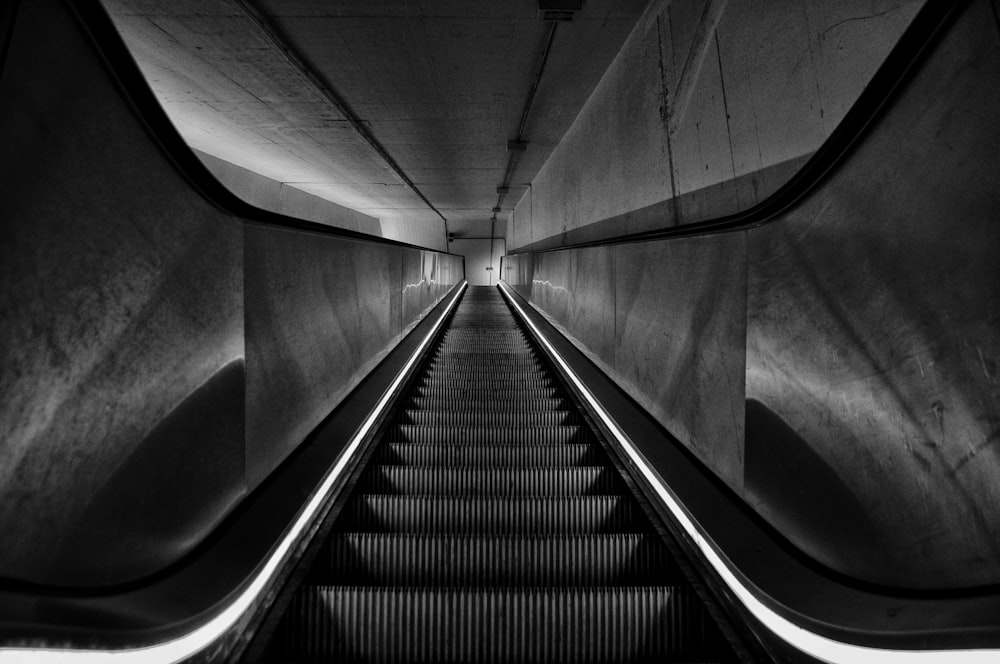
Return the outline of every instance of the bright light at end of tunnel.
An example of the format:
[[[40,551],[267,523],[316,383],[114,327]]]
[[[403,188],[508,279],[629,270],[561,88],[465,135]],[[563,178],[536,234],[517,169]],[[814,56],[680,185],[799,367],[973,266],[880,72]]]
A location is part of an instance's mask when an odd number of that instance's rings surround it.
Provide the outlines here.
[[[899,650],[875,648],[837,641],[810,631],[778,614],[766,605],[741,581],[674,495],[605,409],[531,320],[513,296],[508,285],[502,282],[501,290],[524,322],[533,332],[535,337],[546,349],[628,455],[713,569],[751,614],[778,637],[800,651],[830,664],[994,664],[1000,660],[1000,650]]]
[[[117,650],[87,650],[32,648],[0,648],[0,664],[53,664],[65,662],[73,664],[86,664],[109,661],[140,664],[172,664],[196,655],[225,635],[254,603],[286,560],[287,555],[304,530],[312,523],[336,482],[383,411],[450,312],[467,285],[464,281],[452,296],[442,315],[409,358],[369,415],[358,429],[333,467],[328,471],[320,485],[261,569],[248,586],[231,604],[213,618],[190,632],[176,639],[140,648]]]

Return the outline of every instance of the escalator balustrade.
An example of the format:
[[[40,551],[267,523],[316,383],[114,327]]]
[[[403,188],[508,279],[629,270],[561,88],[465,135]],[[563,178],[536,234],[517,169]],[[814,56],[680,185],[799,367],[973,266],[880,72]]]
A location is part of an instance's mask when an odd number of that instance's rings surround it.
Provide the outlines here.
[[[275,662],[689,662],[734,661],[731,650],[608,456],[495,287],[469,287],[395,417],[389,423],[305,582],[294,596],[271,641],[266,659]]]

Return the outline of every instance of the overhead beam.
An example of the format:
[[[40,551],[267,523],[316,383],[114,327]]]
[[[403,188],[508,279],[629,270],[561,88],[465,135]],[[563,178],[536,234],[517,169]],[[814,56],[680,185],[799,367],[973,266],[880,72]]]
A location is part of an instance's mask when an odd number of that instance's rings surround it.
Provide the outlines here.
[[[516,136],[507,142],[509,156],[501,184],[497,188],[498,196],[493,215],[494,220],[504,197],[510,190],[510,182],[518,154],[526,150],[527,142],[523,137],[531,107],[553,43],[558,23],[549,21],[547,30],[543,40],[542,48],[537,67],[522,111]]]
[[[232,0],[236,5],[241,8],[246,15],[253,20],[264,35],[285,55],[288,60],[340,113],[356,131],[375,151],[407,186],[432,210],[445,222],[445,237],[448,233],[447,218],[429,200],[409,177],[363,121],[353,110],[349,104],[330,82],[321,77],[297,51],[293,48],[277,26],[249,0]]]

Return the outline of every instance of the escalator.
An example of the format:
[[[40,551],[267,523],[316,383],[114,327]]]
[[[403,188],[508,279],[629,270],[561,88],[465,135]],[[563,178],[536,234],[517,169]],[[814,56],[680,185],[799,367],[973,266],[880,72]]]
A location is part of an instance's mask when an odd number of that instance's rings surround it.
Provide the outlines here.
[[[543,357],[524,333],[496,287],[470,287],[379,440],[301,587],[296,591],[263,657],[269,662],[515,662],[736,661],[729,645],[670,554],[661,536]]]

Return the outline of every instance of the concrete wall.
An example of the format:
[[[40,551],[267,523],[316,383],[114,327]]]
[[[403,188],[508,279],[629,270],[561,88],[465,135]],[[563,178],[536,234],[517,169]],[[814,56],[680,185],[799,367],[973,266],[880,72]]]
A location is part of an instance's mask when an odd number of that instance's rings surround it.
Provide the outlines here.
[[[501,238],[486,238],[458,238],[449,242],[450,251],[464,257],[465,263],[466,278],[469,285],[488,286],[494,286],[498,284],[501,258],[505,252],[505,241]]]
[[[42,0],[21,4],[0,84],[0,339],[0,533],[0,575],[45,584],[92,586],[123,582],[157,572],[192,550],[303,438],[461,275],[461,259],[432,252],[246,223],[201,196],[175,167],[61,2]],[[148,88],[128,91],[150,115],[159,111]]]
[[[520,254],[505,258],[506,279],[755,510],[809,556],[832,569],[865,581],[905,588],[948,589],[1000,583],[1000,327],[1000,261],[1000,188],[1000,88],[989,83],[1000,79],[1000,32],[991,1],[972,1],[905,90],[842,165],[808,196],[768,225],[725,234]]]
[[[701,221],[750,207],[777,189],[819,146],[844,115],[916,12],[920,0],[775,1],[771,0],[659,0],[651,4],[573,124],[515,207],[508,237],[512,249],[550,247]]]
[[[444,222],[437,216],[424,215],[401,219],[380,219],[381,233],[384,238],[406,243],[438,251],[447,251],[447,239]]]
[[[592,360],[718,474],[735,486],[742,485],[744,421],[743,375],[745,336],[746,251],[744,234],[669,242],[630,244],[509,256],[504,259],[508,282],[575,342]]]
[[[427,215],[403,219],[379,219],[337,204],[288,184],[280,182],[207,153],[195,150],[196,154],[220,181],[242,199],[260,208],[338,228],[343,228],[439,251],[447,251],[443,219]]]
[[[312,233],[251,226],[246,233],[246,421],[247,477],[251,487],[257,485],[297,446],[413,326],[462,278],[461,258],[428,251],[333,238]]]
[[[256,207],[338,228],[342,228],[364,233],[378,237],[382,237],[382,228],[378,219],[350,209],[301,190],[291,185],[267,177],[202,151],[194,150],[200,159],[225,186],[238,196]]]

